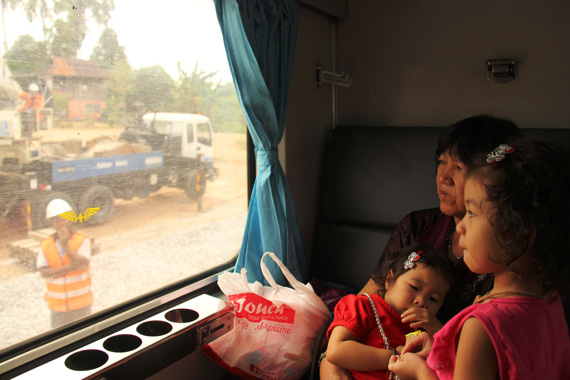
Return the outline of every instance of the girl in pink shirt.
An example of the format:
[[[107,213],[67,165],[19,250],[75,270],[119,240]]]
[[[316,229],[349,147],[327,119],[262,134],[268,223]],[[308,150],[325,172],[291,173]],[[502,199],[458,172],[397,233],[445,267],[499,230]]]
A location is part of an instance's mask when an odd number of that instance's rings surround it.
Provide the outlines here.
[[[568,153],[538,140],[515,139],[478,158],[468,171],[465,188],[466,217],[456,226],[460,236],[459,245],[463,249],[465,262],[473,273],[494,273],[494,288],[457,315],[432,337],[426,333],[409,340],[399,356],[391,357],[389,367],[401,380],[416,379],[459,379],[463,380],[482,379],[520,380],[527,379],[555,379],[566,380],[570,378],[570,338],[559,294],[568,293],[570,266],[570,157]]]

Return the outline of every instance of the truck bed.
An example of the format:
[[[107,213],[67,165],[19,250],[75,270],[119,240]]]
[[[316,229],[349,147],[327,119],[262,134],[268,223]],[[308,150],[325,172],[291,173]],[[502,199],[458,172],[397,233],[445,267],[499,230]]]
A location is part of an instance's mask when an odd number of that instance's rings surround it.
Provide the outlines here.
[[[47,180],[53,184],[57,183],[101,176],[113,175],[145,170],[162,168],[164,160],[162,151],[153,151],[150,152],[89,158],[84,158],[47,162],[41,162],[35,163],[33,170],[39,173],[38,176],[45,180]]]

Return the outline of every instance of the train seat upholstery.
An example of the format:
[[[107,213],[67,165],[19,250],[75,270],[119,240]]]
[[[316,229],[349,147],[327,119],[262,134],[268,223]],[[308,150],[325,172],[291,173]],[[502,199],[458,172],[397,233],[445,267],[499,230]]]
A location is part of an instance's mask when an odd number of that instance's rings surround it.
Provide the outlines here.
[[[410,211],[439,206],[436,190],[434,152],[438,136],[442,129],[437,127],[371,127],[339,126],[331,132],[326,149],[319,194],[319,215],[315,231],[311,263],[311,274],[321,280],[346,285],[357,292],[366,284],[383,251],[389,237],[396,225]]]

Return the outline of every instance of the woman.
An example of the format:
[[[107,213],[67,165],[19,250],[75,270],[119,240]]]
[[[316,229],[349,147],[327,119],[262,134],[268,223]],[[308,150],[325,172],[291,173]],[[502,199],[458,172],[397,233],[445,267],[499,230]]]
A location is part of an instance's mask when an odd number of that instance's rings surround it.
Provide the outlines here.
[[[435,155],[436,167],[436,182],[440,204],[439,208],[411,212],[400,222],[390,237],[383,254],[369,281],[359,293],[376,294],[380,288],[378,281],[383,276],[380,272],[384,259],[399,249],[417,242],[425,242],[437,249],[446,251],[456,262],[456,273],[460,285],[450,293],[436,318],[423,309],[408,310],[404,315],[404,322],[416,321],[415,326],[422,327],[429,325],[431,330],[439,330],[443,324],[459,311],[472,303],[476,295],[483,294],[491,288],[492,278],[486,275],[476,275],[468,270],[462,260],[463,254],[458,245],[459,236],[455,227],[466,213],[463,196],[465,170],[477,153],[490,151],[510,137],[521,133],[515,124],[508,120],[485,115],[480,115],[461,120],[443,131],[439,138]],[[320,379],[352,379],[348,373],[328,362],[325,357],[321,363]]]

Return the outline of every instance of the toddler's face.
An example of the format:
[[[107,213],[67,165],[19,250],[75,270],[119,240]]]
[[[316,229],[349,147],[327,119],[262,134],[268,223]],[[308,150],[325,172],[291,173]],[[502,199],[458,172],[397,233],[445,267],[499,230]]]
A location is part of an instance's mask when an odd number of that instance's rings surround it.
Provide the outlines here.
[[[438,271],[419,262],[411,269],[405,271],[397,279],[393,280],[390,272],[386,281],[386,290],[384,299],[397,313],[401,314],[406,310],[413,307],[426,308],[433,316],[437,313],[442,305],[450,286],[448,282]]]

